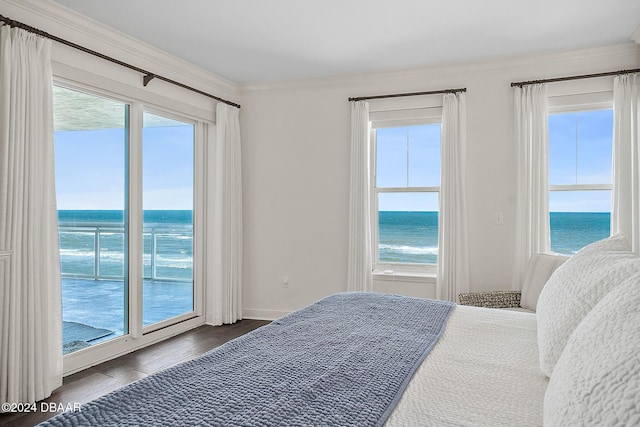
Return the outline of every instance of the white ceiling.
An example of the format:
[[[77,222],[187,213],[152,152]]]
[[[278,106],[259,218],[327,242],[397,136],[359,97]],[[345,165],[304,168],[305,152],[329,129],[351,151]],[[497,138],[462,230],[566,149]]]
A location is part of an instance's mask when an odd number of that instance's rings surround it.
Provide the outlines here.
[[[65,6],[239,84],[413,68],[447,63],[486,59],[518,54],[558,51],[602,46],[629,42],[632,34],[640,24],[640,0],[305,0],[54,0]]]

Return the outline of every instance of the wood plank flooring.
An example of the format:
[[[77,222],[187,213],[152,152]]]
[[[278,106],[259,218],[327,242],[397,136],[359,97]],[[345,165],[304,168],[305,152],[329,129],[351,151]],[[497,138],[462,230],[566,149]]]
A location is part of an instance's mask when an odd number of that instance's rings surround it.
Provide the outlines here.
[[[63,385],[48,398],[36,405],[38,411],[33,413],[20,413],[0,414],[0,426],[33,426],[55,415],[49,408],[76,403],[83,404],[124,386],[177,363],[192,359],[226,342],[268,323],[267,321],[245,319],[234,324],[214,327],[205,325],[153,345],[82,371],[64,378]],[[39,411],[44,407],[46,411]]]

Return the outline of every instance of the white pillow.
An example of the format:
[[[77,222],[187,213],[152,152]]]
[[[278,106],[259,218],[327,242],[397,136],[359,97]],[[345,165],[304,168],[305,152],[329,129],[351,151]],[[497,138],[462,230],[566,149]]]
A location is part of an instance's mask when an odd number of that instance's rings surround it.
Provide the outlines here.
[[[627,241],[619,234],[587,246],[574,255],[555,271],[543,288],[536,308],[538,340],[540,355],[540,368],[549,378],[572,332],[589,311],[611,290],[632,275],[640,270],[640,259],[629,248]]]
[[[558,361],[546,391],[544,405],[544,426],[590,425],[640,425],[640,274],[636,274],[605,296],[585,318],[573,333]]]
[[[554,271],[570,257],[562,255],[558,255],[542,253],[537,253],[532,255],[527,266],[523,283],[520,307],[536,311],[538,298],[544,286]]]

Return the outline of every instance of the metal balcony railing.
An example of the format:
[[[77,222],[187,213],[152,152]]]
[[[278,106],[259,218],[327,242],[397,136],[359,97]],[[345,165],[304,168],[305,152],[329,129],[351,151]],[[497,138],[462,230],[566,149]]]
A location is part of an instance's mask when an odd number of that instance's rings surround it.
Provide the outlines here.
[[[116,259],[121,256],[123,261],[120,266],[124,265],[124,257],[126,252],[125,231],[123,224],[119,223],[75,223],[59,222],[59,236],[62,250],[75,252],[75,255],[93,256],[92,273],[72,271],[71,261],[66,260],[64,253],[61,253],[61,272],[63,278],[92,278],[96,280],[123,280],[122,270],[117,274],[112,274],[117,267],[111,266],[110,270],[103,265],[102,256],[103,252],[108,251],[115,254]],[[143,225],[144,257],[144,272],[143,279],[170,281],[193,281],[193,265],[192,246],[193,228],[191,224],[159,224],[153,223]],[[166,242],[184,241],[180,244],[174,246],[173,250],[179,251],[182,258],[182,264],[191,264],[188,268],[183,267],[182,270],[188,270],[190,277],[163,276],[158,273],[158,266],[166,272],[177,267],[165,265],[159,257],[159,239],[165,240],[165,246],[160,248],[165,255],[173,249]],[[75,242],[67,237],[73,236],[88,235],[93,237],[81,242]],[[122,243],[111,248],[104,248],[107,235],[112,241],[112,246],[114,240]],[[112,238],[112,235],[123,235],[119,240]],[[83,264],[83,269],[87,271],[87,265]],[[191,242],[185,244],[185,240]],[[87,247],[92,244],[92,248]]]

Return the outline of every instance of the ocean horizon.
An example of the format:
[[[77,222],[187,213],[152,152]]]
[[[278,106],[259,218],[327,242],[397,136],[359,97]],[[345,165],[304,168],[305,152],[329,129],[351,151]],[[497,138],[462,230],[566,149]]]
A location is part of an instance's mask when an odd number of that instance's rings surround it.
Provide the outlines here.
[[[124,223],[124,210],[58,210],[58,218],[59,222],[68,223],[104,222],[113,223]],[[143,223],[167,223],[188,224],[192,224],[193,210],[143,210]]]
[[[426,212],[414,211],[379,211],[379,261],[383,263],[436,263],[438,251],[438,212],[430,211]],[[610,213],[556,212],[550,212],[550,227],[551,251],[560,254],[571,255],[590,243],[606,238],[610,235]]]
[[[59,210],[61,272],[67,276],[107,278],[124,277],[124,212],[120,210]],[[144,210],[143,215],[144,241],[144,279],[193,280],[193,212],[189,210]],[[438,254],[438,212],[379,211],[379,260],[383,263],[436,263]],[[551,241],[551,252],[571,255],[586,245],[610,236],[610,213],[591,213],[551,212],[550,217]],[[95,261],[96,245],[96,235],[99,240],[99,261]]]

